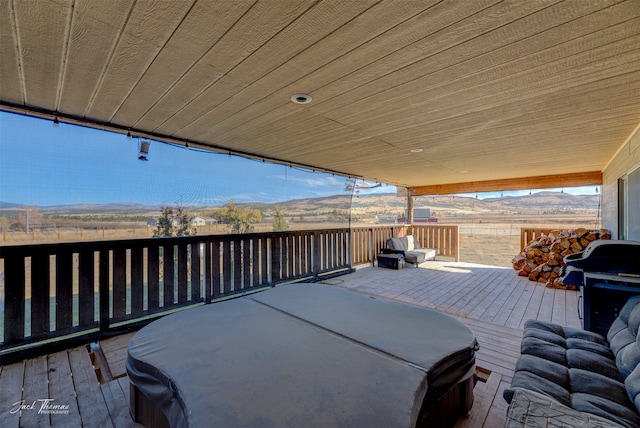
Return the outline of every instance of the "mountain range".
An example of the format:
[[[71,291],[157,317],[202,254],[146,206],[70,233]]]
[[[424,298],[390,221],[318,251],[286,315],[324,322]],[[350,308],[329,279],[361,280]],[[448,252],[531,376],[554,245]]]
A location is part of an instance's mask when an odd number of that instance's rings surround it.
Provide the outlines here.
[[[463,196],[434,196],[414,198],[414,207],[470,213],[497,212],[532,213],[598,210],[600,202],[600,195],[575,195],[567,193],[543,191],[523,196],[509,196],[481,199]],[[352,201],[352,207],[361,210],[385,208],[389,209],[402,210],[406,207],[407,202],[404,197],[398,197],[394,192],[385,194],[362,194],[358,196],[343,195],[315,198],[298,199],[275,203],[252,202],[248,203],[236,203],[237,206],[248,207],[265,211],[270,211],[279,205],[285,212],[297,212],[318,209],[347,209]],[[162,206],[131,203],[112,203],[108,204],[82,204],[47,206],[36,206],[37,209],[46,214],[86,214],[107,213],[140,214],[159,211]],[[15,203],[0,201],[0,214],[13,215],[20,210],[31,206]],[[215,209],[221,206],[188,206],[188,211],[195,212]]]

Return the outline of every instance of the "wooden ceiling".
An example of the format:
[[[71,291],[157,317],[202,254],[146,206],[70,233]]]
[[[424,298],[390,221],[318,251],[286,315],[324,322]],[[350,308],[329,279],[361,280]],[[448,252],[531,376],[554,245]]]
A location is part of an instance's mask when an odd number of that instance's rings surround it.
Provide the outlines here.
[[[430,0],[180,0],[9,0],[0,2],[0,108],[109,129],[320,169],[423,190],[445,185],[496,181],[502,186],[539,176],[557,177],[598,174],[640,123],[640,0],[511,0]],[[291,95],[305,92],[313,98],[309,104],[292,103]]]

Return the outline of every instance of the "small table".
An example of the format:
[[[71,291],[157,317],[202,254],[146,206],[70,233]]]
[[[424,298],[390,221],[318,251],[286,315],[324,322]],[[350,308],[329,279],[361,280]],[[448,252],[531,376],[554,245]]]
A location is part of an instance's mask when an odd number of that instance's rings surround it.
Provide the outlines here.
[[[404,267],[404,256],[400,254],[378,254],[377,257],[378,263],[378,267],[380,267],[398,270]]]

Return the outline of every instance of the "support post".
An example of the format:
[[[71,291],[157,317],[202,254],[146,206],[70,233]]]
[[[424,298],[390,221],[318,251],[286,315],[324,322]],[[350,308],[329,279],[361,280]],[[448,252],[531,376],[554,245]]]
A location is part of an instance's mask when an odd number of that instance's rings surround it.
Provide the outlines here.
[[[408,227],[407,232],[408,236],[413,234],[413,229],[412,227],[414,218],[413,215],[413,198],[410,193],[408,193],[407,198],[407,225]]]

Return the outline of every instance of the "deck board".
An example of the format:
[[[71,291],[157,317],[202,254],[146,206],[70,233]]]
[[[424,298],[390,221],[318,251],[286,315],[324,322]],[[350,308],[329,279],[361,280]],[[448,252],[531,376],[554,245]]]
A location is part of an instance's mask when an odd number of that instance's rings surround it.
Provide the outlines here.
[[[76,389],[78,405],[84,426],[107,427],[113,427],[114,425],[111,419],[101,391],[100,385],[96,376],[87,350],[81,347],[69,351],[69,359],[73,375],[74,383]]]
[[[22,400],[22,387],[24,379],[25,363],[21,362],[15,364],[0,367],[0,403],[4,403],[3,410],[7,407],[12,408],[14,404]],[[20,414],[9,411],[2,411],[0,414],[0,427],[19,427]]]
[[[48,355],[49,371],[48,375],[49,389],[49,397],[54,399],[56,403],[66,404],[70,406],[70,410],[68,415],[61,416],[51,415],[51,426],[64,428],[75,426],[80,426],[82,423],[75,395],[75,389],[67,350]]]
[[[127,347],[130,339],[134,333],[129,333],[107,340],[101,341],[100,346],[105,357],[110,370],[111,375],[115,379],[126,375],[126,370],[125,366],[127,351]]]
[[[20,426],[50,426],[50,414],[39,412],[40,402],[37,400],[49,398],[48,383],[41,380],[48,379],[47,359],[46,355],[32,359],[25,361],[25,368],[23,388],[23,397],[25,404],[34,406],[36,408],[31,410],[24,410],[21,415],[20,422]]]
[[[580,328],[578,313],[578,295],[576,291],[546,288],[543,284],[528,281],[511,269],[447,261],[429,261],[421,264],[420,268],[407,268],[396,270],[367,267],[350,274],[326,280],[324,282],[371,296],[438,310],[452,315],[470,327],[477,337],[480,346],[476,360],[478,365],[491,371],[486,383],[480,382],[476,385],[474,405],[469,416],[460,419],[456,426],[466,428],[504,426],[507,404],[502,397],[502,392],[509,386],[520,351],[523,325],[527,319],[542,319]],[[6,366],[0,366],[0,403],[14,403],[23,399],[27,401],[48,398],[70,405],[69,415],[48,415],[51,426],[119,427],[136,427],[129,414],[129,383],[124,366],[128,342],[132,333],[99,342],[112,377],[107,383],[99,384],[87,347],[81,347]],[[0,427],[45,426],[34,414],[22,415],[0,412]]]

